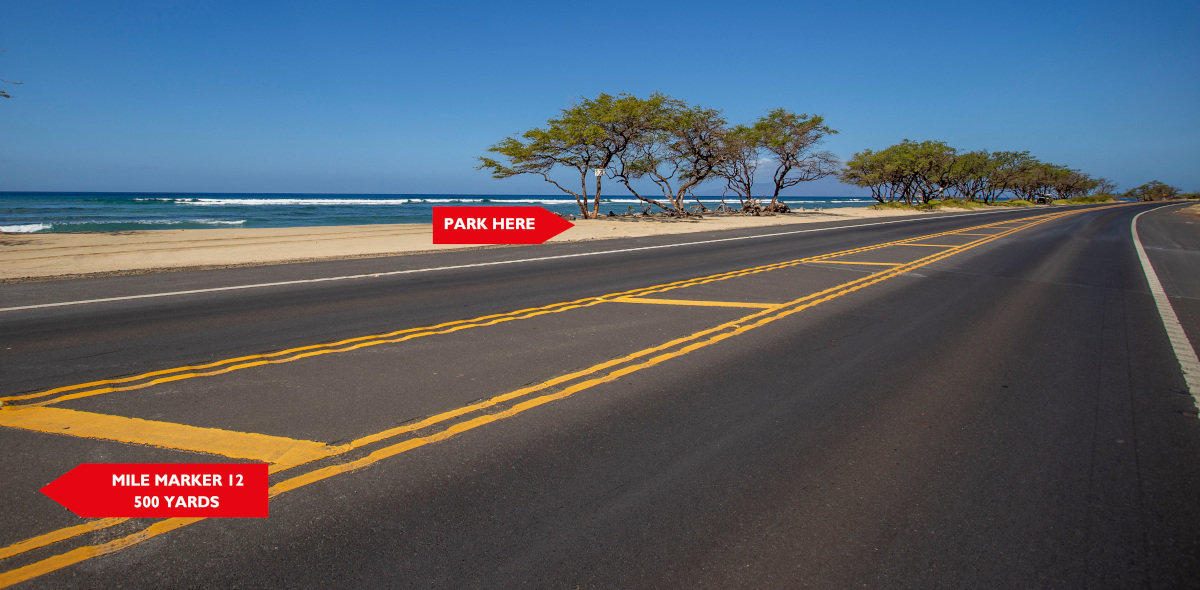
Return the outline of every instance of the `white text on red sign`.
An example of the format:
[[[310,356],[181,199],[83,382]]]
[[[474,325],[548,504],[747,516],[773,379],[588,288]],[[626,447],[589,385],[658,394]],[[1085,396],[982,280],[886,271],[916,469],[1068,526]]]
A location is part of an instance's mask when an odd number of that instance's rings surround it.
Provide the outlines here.
[[[456,218],[448,217],[443,220],[444,229],[457,230],[461,229],[496,230],[535,230],[535,217],[515,217],[491,218],[489,226],[489,218],[483,217],[476,217]]]

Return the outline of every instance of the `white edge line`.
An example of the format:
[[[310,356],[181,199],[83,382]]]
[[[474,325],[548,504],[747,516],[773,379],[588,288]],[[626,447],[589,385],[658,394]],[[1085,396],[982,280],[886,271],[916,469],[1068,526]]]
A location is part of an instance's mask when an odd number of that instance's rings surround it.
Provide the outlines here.
[[[1136,251],[1157,307],[1161,319],[1184,377],[1185,382],[1197,408],[1200,408],[1200,362],[1168,298],[1140,240],[1137,228],[1137,220],[1147,212],[1159,210],[1162,206],[1136,214],[1131,223],[1131,231]]]
[[[274,282],[145,294],[0,308],[0,313],[25,310],[164,297],[314,283],[452,270],[489,266],[543,261],[588,256],[622,253],[744,240],[767,238],[788,235],[919,221],[1000,213],[1005,213],[1010,211],[985,211],[978,212],[867,223],[861,224],[798,230],[765,234],[631,248],[511,260],[382,272]]]

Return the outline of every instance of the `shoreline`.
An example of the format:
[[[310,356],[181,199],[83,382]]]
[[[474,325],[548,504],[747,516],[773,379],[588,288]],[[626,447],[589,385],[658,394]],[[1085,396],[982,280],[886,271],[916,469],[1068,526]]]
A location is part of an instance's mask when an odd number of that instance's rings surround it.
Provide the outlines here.
[[[391,256],[440,251],[457,251],[510,247],[506,245],[432,245],[432,225],[427,223],[271,228],[232,228],[63,233],[0,233],[0,284],[159,273]],[[757,217],[734,214],[706,215],[700,220],[633,216],[573,221],[575,226],[546,243],[586,241],[837,221],[927,215],[931,212],[904,210],[874,210],[862,206]]]

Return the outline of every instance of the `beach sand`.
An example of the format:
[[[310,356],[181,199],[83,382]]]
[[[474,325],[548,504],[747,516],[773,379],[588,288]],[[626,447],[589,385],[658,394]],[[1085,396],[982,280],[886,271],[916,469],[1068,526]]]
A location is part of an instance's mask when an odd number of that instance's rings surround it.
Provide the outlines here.
[[[433,245],[430,224],[397,224],[280,228],[195,229],[84,233],[0,234],[0,282],[8,283],[71,277],[145,273],[187,269],[220,268],[335,259],[376,257],[439,250],[463,250],[481,246]],[[728,229],[777,226],[856,219],[897,217],[928,214],[914,211],[859,208],[837,208],[819,212],[806,212],[760,217],[725,215],[683,220],[664,218],[621,217],[574,221],[575,227],[550,240],[556,242],[651,236]]]

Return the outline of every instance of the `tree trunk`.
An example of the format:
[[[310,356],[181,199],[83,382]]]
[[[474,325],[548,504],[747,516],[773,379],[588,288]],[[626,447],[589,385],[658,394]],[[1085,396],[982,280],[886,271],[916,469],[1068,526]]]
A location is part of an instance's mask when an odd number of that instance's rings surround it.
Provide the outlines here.
[[[595,190],[594,195],[593,218],[599,218],[599,210],[601,190],[601,175],[597,175],[595,178]]]

